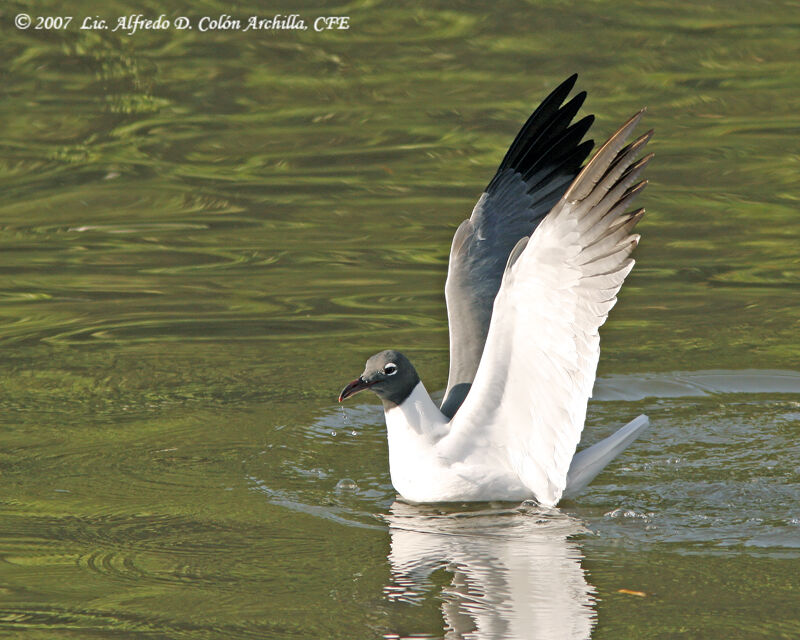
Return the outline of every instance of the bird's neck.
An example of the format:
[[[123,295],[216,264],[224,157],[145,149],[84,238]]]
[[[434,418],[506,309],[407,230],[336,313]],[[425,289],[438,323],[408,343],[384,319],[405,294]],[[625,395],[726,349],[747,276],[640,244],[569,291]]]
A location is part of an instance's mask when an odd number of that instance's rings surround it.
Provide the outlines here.
[[[449,432],[449,420],[438,408],[430,397],[422,382],[418,382],[412,391],[400,404],[384,403],[385,418],[391,446],[391,442],[397,436],[421,436],[434,442]]]

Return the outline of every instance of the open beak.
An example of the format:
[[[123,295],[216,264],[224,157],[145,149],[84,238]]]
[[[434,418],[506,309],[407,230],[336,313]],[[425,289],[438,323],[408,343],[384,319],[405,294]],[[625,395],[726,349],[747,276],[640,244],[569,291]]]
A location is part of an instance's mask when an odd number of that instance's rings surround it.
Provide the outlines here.
[[[341,392],[338,400],[341,402],[347,398],[361,391],[370,387],[376,383],[369,383],[365,381],[361,377],[348,384]]]

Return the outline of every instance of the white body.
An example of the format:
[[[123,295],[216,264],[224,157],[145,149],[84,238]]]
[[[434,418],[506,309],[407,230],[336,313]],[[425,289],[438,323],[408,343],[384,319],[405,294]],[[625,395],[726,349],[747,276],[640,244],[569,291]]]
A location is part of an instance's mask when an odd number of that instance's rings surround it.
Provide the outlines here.
[[[400,405],[385,411],[389,445],[391,483],[405,500],[417,503],[535,499],[544,504],[555,504],[556,500],[544,498],[525,485],[508,461],[508,453],[485,438],[468,443],[452,434],[455,421],[449,421],[439,410],[430,397],[421,381],[409,397]],[[570,496],[581,490],[612,460],[632,442],[649,425],[646,416],[640,416],[608,438],[580,452],[570,465],[564,493]]]
[[[402,404],[385,412],[389,444],[390,470],[393,486],[407,500],[413,502],[483,501],[496,499],[521,500],[533,497],[532,493],[512,470],[503,463],[504,457],[496,454],[489,442],[477,442],[475,447],[465,448],[453,445],[450,423],[433,402],[421,381]]]

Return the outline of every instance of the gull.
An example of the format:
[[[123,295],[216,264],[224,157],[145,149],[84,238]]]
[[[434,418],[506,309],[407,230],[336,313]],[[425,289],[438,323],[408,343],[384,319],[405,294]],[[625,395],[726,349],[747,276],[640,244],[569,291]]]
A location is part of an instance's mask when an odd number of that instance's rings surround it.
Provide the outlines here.
[[[652,130],[625,145],[645,109],[632,116],[580,169],[594,143],[581,141],[594,120],[591,115],[572,123],[587,94],[583,91],[564,104],[578,77],[574,74],[554,90],[525,122],[468,219],[459,226],[453,238],[445,288],[449,324],[450,362],[448,383],[441,406],[437,408],[408,358],[397,350],[384,350],[368,358],[364,372],[341,391],[339,402],[367,388],[383,402],[389,449],[391,483],[405,501],[415,503],[532,500],[549,507],[580,491],[648,426],[648,416],[640,415],[606,439],[577,453],[599,360],[599,327],[604,323],[626,276],[635,264],[630,256],[640,238],[632,232],[645,210],[626,211],[647,182],[638,178],[653,155],[638,156],[653,134]]]

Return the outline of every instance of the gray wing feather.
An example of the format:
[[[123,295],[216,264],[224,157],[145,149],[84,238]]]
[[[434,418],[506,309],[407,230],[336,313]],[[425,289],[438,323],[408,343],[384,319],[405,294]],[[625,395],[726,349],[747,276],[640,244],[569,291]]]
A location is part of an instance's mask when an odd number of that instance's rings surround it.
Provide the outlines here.
[[[504,271],[512,250],[521,238],[529,236],[570,185],[593,146],[592,141],[580,142],[593,122],[593,115],[570,124],[587,95],[583,91],[562,105],[578,77],[573,75],[552,92],[531,115],[514,140],[493,178],[475,206],[470,217],[461,224],[454,235],[445,290],[450,331],[450,368],[447,388],[441,410],[451,418],[465,398],[478,368],[489,328],[494,300],[499,289]]]

